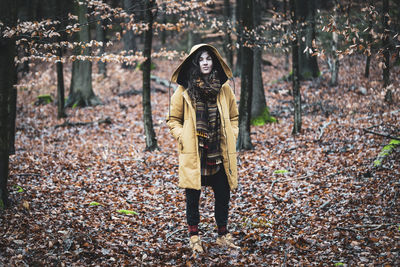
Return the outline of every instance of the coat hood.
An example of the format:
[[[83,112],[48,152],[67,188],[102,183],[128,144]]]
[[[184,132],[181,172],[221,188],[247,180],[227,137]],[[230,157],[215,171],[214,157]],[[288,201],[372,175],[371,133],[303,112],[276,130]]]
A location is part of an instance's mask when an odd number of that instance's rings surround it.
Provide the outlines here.
[[[218,61],[219,62],[213,62],[215,68],[217,69],[220,76],[221,85],[225,83],[227,80],[233,76],[231,70],[217,50],[214,46],[207,44],[197,44],[191,48],[190,53],[176,69],[173,73],[171,78],[171,82],[174,82],[179,84],[186,88],[187,86],[188,73],[187,72],[189,69],[191,61],[196,51],[201,48],[205,48],[210,51],[214,54]]]

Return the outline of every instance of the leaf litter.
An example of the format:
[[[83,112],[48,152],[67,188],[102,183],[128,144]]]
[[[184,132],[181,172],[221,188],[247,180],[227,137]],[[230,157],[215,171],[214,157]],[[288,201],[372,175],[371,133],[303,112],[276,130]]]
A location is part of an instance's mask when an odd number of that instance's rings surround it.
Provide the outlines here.
[[[333,265],[337,266],[370,265],[400,266],[400,225],[399,200],[400,173],[398,148],[386,158],[381,168],[374,168],[373,163],[380,151],[390,140],[363,132],[364,128],[384,123],[399,129],[399,66],[392,69],[394,104],[389,105],[384,102],[384,92],[380,84],[380,71],[372,65],[370,80],[362,78],[354,67],[362,62],[358,57],[344,59],[340,74],[340,86],[328,88],[329,73],[314,81],[302,83],[303,113],[302,134],[291,136],[292,124],[291,83],[277,80],[286,74],[282,68],[264,67],[263,76],[268,107],[279,122],[251,128],[254,151],[239,152],[239,188],[231,197],[229,228],[241,249],[235,252],[215,245],[216,232],[213,214],[213,194],[210,188],[203,190],[201,201],[201,219],[200,230],[208,252],[194,257],[189,250],[186,226],[184,192],[177,187],[178,160],[174,142],[164,122],[169,107],[167,89],[152,82],[153,87],[163,88],[152,93],[153,120],[160,151],[144,152],[145,144],[140,95],[118,96],[119,93],[141,88],[141,71],[125,70],[118,65],[108,64],[108,78],[94,74],[93,85],[96,94],[102,98],[105,105],[67,110],[69,122],[94,122],[109,117],[113,123],[70,127],[54,127],[65,122],[56,118],[56,105],[33,106],[36,96],[42,94],[54,95],[56,82],[55,70],[44,64],[35,67],[42,74],[40,80],[35,80],[35,74],[29,74],[20,82],[28,84],[27,89],[19,89],[16,143],[16,154],[10,157],[9,189],[12,207],[0,213],[0,263],[6,265],[59,265],[64,266],[129,265],[185,265],[189,266],[230,265],[260,266],[281,265]],[[168,61],[157,60],[154,75],[167,79],[175,66]],[[269,55],[268,59],[276,66],[283,66],[282,59]],[[361,87],[368,88],[368,95],[361,95],[350,88]],[[70,76],[70,66],[66,64],[66,89]],[[236,94],[238,100],[240,80],[236,77]]]

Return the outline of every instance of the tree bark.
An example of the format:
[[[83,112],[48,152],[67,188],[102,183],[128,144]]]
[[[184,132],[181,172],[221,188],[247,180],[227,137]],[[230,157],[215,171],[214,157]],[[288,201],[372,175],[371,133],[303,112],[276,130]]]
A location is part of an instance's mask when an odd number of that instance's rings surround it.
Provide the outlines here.
[[[16,123],[16,116],[17,96],[17,89],[12,86],[9,88],[8,103],[8,114],[9,118],[8,118],[9,144],[9,155],[11,155],[15,154],[15,143]],[[15,84],[17,80],[16,76],[12,78],[15,82]],[[15,71],[14,75],[17,75]]]
[[[285,48],[285,59],[284,68],[286,71],[289,70],[289,50],[288,52]],[[283,12],[285,20],[287,19],[287,0],[284,0],[283,5]],[[285,24],[284,28],[284,32],[287,32],[287,27]]]
[[[35,20],[31,15],[33,9],[32,5],[32,1],[26,0],[21,0],[17,1],[18,6],[17,15],[18,19],[22,22],[27,21],[31,21]],[[18,63],[16,69],[17,69],[17,73],[21,73],[23,75],[29,72],[29,60],[27,60],[22,63]],[[26,50],[22,44],[21,46],[17,47],[17,53],[20,57],[24,57],[29,55],[29,54]]]
[[[155,133],[153,126],[152,116],[151,99],[151,87],[150,89],[151,82],[150,78],[151,74],[151,55],[152,43],[153,31],[152,27],[154,19],[153,9],[155,6],[155,0],[146,0],[145,17],[145,22],[149,24],[148,30],[144,31],[144,55],[147,59],[143,62],[142,66],[143,76],[143,97],[142,101],[143,109],[143,114],[144,126],[146,142],[146,151],[152,151],[158,148],[157,141]]]
[[[253,91],[251,109],[251,118],[253,119],[262,116],[267,106],[266,103],[265,94],[263,85],[262,74],[262,49],[256,46],[253,51],[254,55],[253,68]],[[253,8],[254,21],[254,29],[261,24],[261,17],[260,10],[259,6],[261,5],[261,0],[253,0],[255,4]],[[260,32],[256,33],[260,35]]]
[[[370,19],[369,22],[368,37],[367,35],[368,47],[369,51],[367,55],[365,69],[364,75],[367,79],[369,76],[370,65],[371,57],[371,49],[372,37],[370,33],[369,32],[372,28],[372,19]]]
[[[226,32],[224,40],[224,51],[228,64],[232,69],[233,67],[233,51],[231,34],[231,30],[228,26],[228,22],[231,22],[231,8],[230,1],[228,0],[224,0],[224,6],[223,10],[226,23],[225,25],[226,31]]]
[[[390,31],[388,23],[388,19],[387,15],[389,11],[389,0],[383,0],[382,18],[382,22],[384,33],[382,45],[383,45],[384,64],[383,67],[383,79],[384,87],[386,88],[390,83],[390,49],[389,38],[388,34]],[[389,90],[388,89],[387,94]]]
[[[253,85],[253,64],[254,54],[252,49],[247,46],[243,46],[242,51],[242,62],[241,87],[240,102],[239,113],[239,133],[237,145],[238,150],[249,150],[254,148],[251,142],[250,130],[251,110],[252,97]],[[241,29],[247,28],[250,32],[253,28],[253,0],[247,0],[243,2],[242,13],[243,11],[242,22],[243,22]]]
[[[3,209],[9,205],[7,184],[9,172],[9,114],[9,97],[10,91],[14,90],[13,86],[16,82],[16,72],[14,60],[16,53],[15,38],[3,38],[0,34],[0,209]],[[0,21],[8,22],[8,26],[14,26],[16,22],[17,9],[16,9],[16,1],[0,1]],[[0,26],[0,33],[5,29],[1,26]]]
[[[135,53],[137,49],[136,40],[135,36],[131,28],[129,27],[125,27],[123,36],[122,36],[124,47],[124,49],[127,53],[127,55],[131,55]],[[123,0],[123,7],[125,11],[129,14],[134,14],[133,10],[135,5],[137,5],[134,0]],[[131,64],[123,63],[122,67],[127,69],[131,69],[135,68],[135,64]],[[126,17],[125,21],[127,24],[130,20],[131,19],[127,18]]]
[[[162,30],[161,35],[161,44],[164,45],[166,44],[167,32],[167,30]],[[161,20],[164,25],[168,24],[167,23],[167,16],[166,12],[162,12],[162,18]],[[165,2],[163,3],[162,4],[162,9],[165,10],[166,10],[166,6],[167,7]]]
[[[94,93],[92,87],[92,63],[87,60],[75,60],[72,65],[72,75],[71,80],[70,93],[67,101],[66,106],[88,106],[101,104],[101,102],[98,98]],[[86,43],[90,41],[90,37],[89,30],[88,21],[86,16],[87,12],[87,0],[82,0],[80,6],[79,2],[74,1],[75,9],[76,14],[78,14],[79,23],[81,24],[80,30],[77,35],[78,35],[78,41]],[[84,48],[78,47],[74,49],[76,55],[90,56],[91,52],[90,48]]]
[[[330,85],[335,87],[338,83],[339,65],[339,61],[337,53],[338,45],[338,35],[336,31],[335,30],[332,34],[332,54],[333,60],[331,68],[331,78]],[[339,4],[340,6],[339,0],[335,0],[334,13],[334,18],[333,18],[336,28],[338,17],[338,12]]]
[[[298,32],[299,36],[298,40],[300,44],[299,59],[299,71],[301,79],[308,79],[318,77],[319,73],[319,69],[316,57],[311,55],[314,51],[312,44],[315,39],[315,0],[297,0],[296,3],[297,16],[301,26]],[[309,49],[312,49],[310,54]]]
[[[292,40],[292,65],[293,73],[292,77],[293,87],[294,109],[294,124],[292,134],[300,133],[302,124],[301,109],[301,103],[300,84],[299,79],[300,81],[299,60],[299,47],[298,38],[301,37],[297,35],[298,28],[297,25],[297,10],[295,5],[294,0],[290,0],[291,11],[292,17],[292,32],[294,36]]]
[[[57,56],[58,56],[60,60],[56,63],[57,75],[57,112],[58,110],[57,116],[58,118],[62,118],[67,117],[66,113],[65,112],[65,93],[64,80],[63,71],[62,54],[62,48],[58,46],[57,51]]]
[[[100,15],[98,15],[97,18],[98,20],[96,24],[96,39],[98,42],[102,42],[103,45],[99,46],[99,51],[98,55],[101,56],[104,54],[105,50],[105,44],[106,42],[104,25],[104,21],[102,20]],[[106,67],[106,62],[99,60],[97,63],[98,69],[98,73],[103,75],[103,77],[106,77],[107,76]]]
[[[235,18],[236,18],[235,22],[237,31],[238,32],[237,37],[237,42],[238,46],[236,50],[236,62],[233,74],[235,77],[241,76],[242,58],[242,12],[244,12],[242,7],[245,0],[236,0]]]

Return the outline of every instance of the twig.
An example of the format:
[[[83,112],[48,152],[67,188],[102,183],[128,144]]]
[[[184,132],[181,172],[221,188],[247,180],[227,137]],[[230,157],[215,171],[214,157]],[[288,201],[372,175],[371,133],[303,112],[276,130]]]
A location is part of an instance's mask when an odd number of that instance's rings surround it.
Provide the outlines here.
[[[16,176],[22,176],[20,177],[27,176],[39,176],[42,174],[32,173],[23,173],[21,174],[13,174]]]
[[[322,137],[324,133],[325,128],[331,124],[331,121],[328,121],[327,123],[326,121],[320,129],[320,134],[317,140],[320,140]]]
[[[346,231],[350,231],[356,233],[357,233],[357,231],[353,229],[350,228],[336,227],[336,229]]]
[[[276,182],[278,182],[278,180],[274,180],[271,185],[271,187],[270,187],[269,191],[270,193],[272,189]]]
[[[390,135],[378,133],[370,130],[367,129],[369,128],[364,128],[363,130],[368,133],[369,133],[380,136],[388,138],[393,139],[400,141],[400,137],[397,137]]]
[[[373,231],[378,230],[384,227],[395,225],[397,225],[394,223],[389,223],[385,224],[381,224],[377,225],[378,224],[366,225],[355,225],[351,228],[336,227],[336,229],[340,230],[351,231],[356,233],[358,229],[366,228],[368,228],[363,231]]]
[[[97,121],[87,122],[80,122],[72,123],[68,121],[66,121],[63,123],[55,126],[55,128],[63,127],[78,126],[91,125],[96,123],[101,124],[103,123],[110,124],[112,123],[111,119],[108,117],[104,118]]]
[[[283,199],[279,197],[275,194],[272,195],[275,200],[279,202],[283,202]]]
[[[184,229],[178,229],[166,235],[166,240],[170,239],[168,238],[179,232],[184,231]]]
[[[320,206],[320,209],[325,210],[325,208],[326,208],[330,205],[331,201],[329,200],[325,202]]]

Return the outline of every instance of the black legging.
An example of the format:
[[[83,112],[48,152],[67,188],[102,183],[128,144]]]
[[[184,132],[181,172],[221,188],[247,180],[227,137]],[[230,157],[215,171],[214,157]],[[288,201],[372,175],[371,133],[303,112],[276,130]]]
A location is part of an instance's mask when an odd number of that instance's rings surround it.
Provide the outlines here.
[[[226,174],[223,167],[221,167],[220,171],[213,175],[207,176],[202,176],[202,186],[206,185],[211,186],[214,192],[215,200],[215,209],[214,209],[217,226],[226,226],[228,221],[228,214],[230,195],[230,189],[227,178]],[[186,211],[187,221],[188,225],[198,225],[200,221],[199,206],[199,202],[201,190],[189,189],[185,189],[186,197]]]

